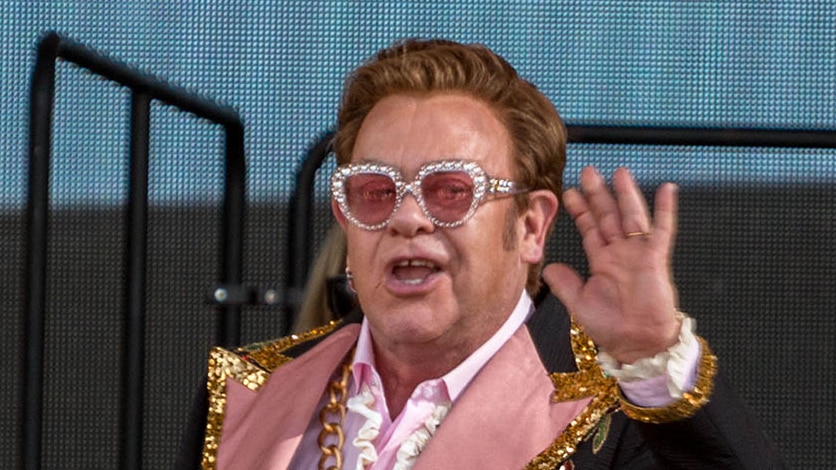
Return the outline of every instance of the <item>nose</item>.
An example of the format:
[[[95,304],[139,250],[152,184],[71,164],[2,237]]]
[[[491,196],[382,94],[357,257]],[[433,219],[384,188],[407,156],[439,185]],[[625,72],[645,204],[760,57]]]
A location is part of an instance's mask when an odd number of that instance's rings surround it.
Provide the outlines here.
[[[387,231],[391,233],[411,237],[415,236],[422,232],[427,233],[431,233],[434,229],[434,224],[423,212],[416,198],[409,190],[404,196],[402,203],[394,212],[387,227]]]

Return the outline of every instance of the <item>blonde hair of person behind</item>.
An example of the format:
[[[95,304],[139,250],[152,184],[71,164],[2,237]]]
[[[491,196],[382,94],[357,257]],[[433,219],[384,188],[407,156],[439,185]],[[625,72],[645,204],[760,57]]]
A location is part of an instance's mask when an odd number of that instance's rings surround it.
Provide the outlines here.
[[[330,228],[326,237],[322,244],[307,281],[302,304],[290,332],[296,334],[311,330],[334,320],[336,316],[329,306],[328,281],[330,277],[345,273],[346,247],[344,232],[336,223]]]
[[[348,76],[342,98],[334,144],[339,165],[350,162],[356,138],[363,121],[369,112],[381,99],[394,94],[425,95],[436,93],[460,93],[482,101],[491,107],[508,131],[512,142],[515,164],[515,180],[532,190],[548,189],[560,198],[566,155],[566,129],[552,102],[532,84],[520,77],[514,68],[504,59],[483,45],[458,43],[441,39],[431,40],[407,39],[383,50]],[[531,295],[535,295],[540,286],[541,263],[530,267],[526,288]],[[527,208],[527,195],[517,196],[518,209]]]

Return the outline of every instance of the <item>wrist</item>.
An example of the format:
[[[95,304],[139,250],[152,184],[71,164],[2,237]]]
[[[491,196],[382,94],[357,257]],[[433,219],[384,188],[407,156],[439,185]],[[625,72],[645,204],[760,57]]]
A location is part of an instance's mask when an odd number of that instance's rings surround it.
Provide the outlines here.
[[[666,384],[669,398],[679,398],[683,392],[690,389],[694,384],[700,352],[700,345],[694,333],[695,321],[680,312],[676,312],[680,321],[680,325],[676,343],[667,349],[650,357],[644,357],[629,364],[625,364],[617,360],[605,350],[599,350],[597,359],[603,370],[609,375],[617,379],[621,385],[627,388],[628,398],[631,394],[630,384],[653,379]]]

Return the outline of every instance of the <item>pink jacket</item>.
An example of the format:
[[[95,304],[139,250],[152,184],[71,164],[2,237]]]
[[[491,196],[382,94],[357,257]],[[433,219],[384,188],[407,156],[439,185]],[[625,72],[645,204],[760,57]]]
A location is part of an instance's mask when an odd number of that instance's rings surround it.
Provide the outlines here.
[[[505,470],[525,467],[536,468],[539,463],[555,464],[567,456],[612,406],[610,384],[597,369],[550,377],[542,364],[527,328],[523,325],[483,368],[456,402],[442,425],[417,460],[414,470],[428,470],[442,468],[472,468]],[[210,360],[210,407],[203,465],[207,469],[284,469],[289,465],[326,386],[333,373],[355,343],[360,329],[360,324],[350,324],[336,331],[306,353],[292,360],[280,354],[283,348],[294,345],[292,340],[284,339],[251,353],[239,354],[216,348]]]

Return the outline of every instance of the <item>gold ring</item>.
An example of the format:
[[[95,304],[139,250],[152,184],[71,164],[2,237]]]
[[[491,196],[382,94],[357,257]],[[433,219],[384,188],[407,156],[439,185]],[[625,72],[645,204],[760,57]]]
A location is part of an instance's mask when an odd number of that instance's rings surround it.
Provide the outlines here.
[[[651,232],[647,231],[635,231],[637,232],[632,232],[626,233],[625,237],[629,238],[631,237],[642,236],[646,238],[650,236]]]

